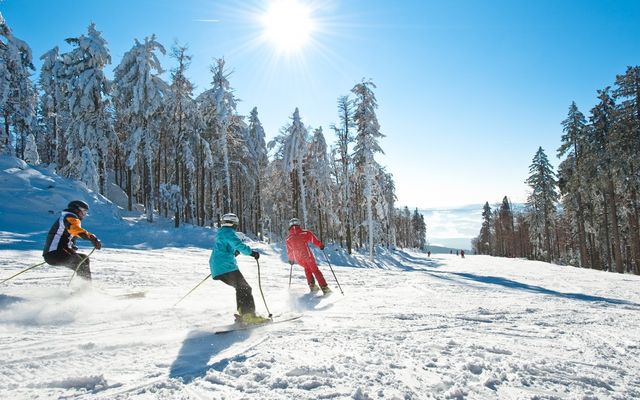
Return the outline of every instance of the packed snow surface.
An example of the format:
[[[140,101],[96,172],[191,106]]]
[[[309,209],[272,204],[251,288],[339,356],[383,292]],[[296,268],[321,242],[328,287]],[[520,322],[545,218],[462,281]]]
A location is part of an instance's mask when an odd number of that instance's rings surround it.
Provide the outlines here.
[[[264,255],[260,258],[261,284],[271,313],[303,313],[301,320],[216,336],[215,327],[233,322],[234,291],[220,282],[208,280],[175,307],[171,306],[207,275],[208,249],[176,248],[149,250],[105,249],[93,255],[94,291],[66,285],[72,271],[62,267],[43,267],[28,272],[3,285],[0,302],[0,398],[173,399],[319,399],[385,399],[462,398],[549,399],[640,398],[640,376],[636,371],[640,353],[640,302],[638,277],[591,271],[527,261],[476,256],[439,255],[429,259],[419,253],[400,251],[385,255],[385,268],[333,266],[345,296],[340,293],[326,262],[320,264],[335,292],[327,298],[307,295],[302,269],[295,267],[290,290],[288,286],[289,269],[275,248],[254,243]],[[0,251],[1,271],[8,276],[41,259],[37,251],[4,251]],[[267,314],[257,285],[257,264],[252,258],[239,256],[240,266],[253,288],[259,312]],[[113,298],[114,294],[146,290],[145,298]]]
[[[640,399],[640,278],[531,261],[468,255],[465,259],[454,255],[378,249],[374,261],[361,254],[348,255],[333,243],[323,252],[316,250],[319,265],[334,292],[328,297],[309,295],[301,267],[295,265],[289,288],[290,269],[281,243],[268,244],[244,239],[262,254],[258,262],[242,254],[236,259],[252,288],[259,313],[266,315],[265,301],[274,318],[302,314],[300,319],[243,331],[215,335],[216,329],[232,322],[235,305],[233,288],[208,278],[178,305],[173,305],[209,275],[208,260],[216,229],[187,226],[175,229],[170,221],[160,218],[150,225],[142,216],[122,211],[101,196],[88,192],[84,185],[62,178],[46,168],[33,168],[18,160],[0,156],[0,281],[42,261],[41,250],[46,232],[67,202],[77,198],[87,201],[92,209],[82,225],[102,239],[104,248],[91,254],[92,289],[82,285],[69,268],[43,265],[0,285],[0,399],[549,399]],[[145,297],[128,298],[120,295],[144,291]],[[344,293],[340,291],[327,259],[330,263]]]

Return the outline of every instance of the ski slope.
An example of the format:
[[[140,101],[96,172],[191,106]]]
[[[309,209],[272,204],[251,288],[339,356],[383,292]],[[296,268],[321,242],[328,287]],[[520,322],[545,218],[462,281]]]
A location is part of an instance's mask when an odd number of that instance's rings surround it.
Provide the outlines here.
[[[208,259],[216,229],[186,226],[176,230],[169,221],[160,218],[151,225],[139,215],[124,212],[99,195],[42,167],[33,168],[16,159],[0,156],[0,280],[42,261],[41,248],[47,229],[68,201],[78,198],[91,203],[90,215],[82,226],[99,236],[105,247],[92,255],[93,288],[86,288],[76,279],[67,287],[72,271],[64,267],[40,266],[0,286],[0,399],[505,399],[640,399],[640,374],[636,371],[640,356],[640,278],[523,260],[441,254],[378,250],[374,262],[362,255],[349,256],[332,244],[325,249],[344,292],[342,296],[323,253],[317,251],[318,263],[334,292],[329,298],[309,296],[301,268],[294,265],[292,283],[289,289],[289,267],[281,244],[268,245],[245,239],[262,254],[259,260],[261,284],[268,308],[274,315],[302,313],[299,320],[216,336],[216,328],[232,322],[235,305],[233,288],[209,279],[174,308],[176,302],[209,274]],[[238,256],[239,266],[252,286],[259,313],[267,314],[258,286],[258,265],[252,257]],[[118,295],[145,290],[145,298],[123,298]]]
[[[292,286],[288,289],[289,268],[274,249],[260,244],[262,287],[271,313],[302,312],[302,319],[248,331],[214,335],[215,327],[231,322],[234,308],[233,290],[218,282],[209,280],[174,308],[173,304],[208,274],[208,250],[199,248],[144,250],[106,249],[94,255],[94,289],[113,294],[142,289],[148,291],[143,299],[117,299],[91,289],[71,294],[66,285],[71,271],[61,267],[43,267],[24,274],[2,287],[0,304],[0,398],[149,399],[356,399],[499,398],[510,399],[601,398],[628,399],[640,397],[640,378],[637,373],[640,327],[639,277],[581,270],[528,261],[475,256],[464,258],[442,254],[430,259],[419,253],[401,252],[386,256],[386,268],[334,267],[345,296],[334,285],[334,294],[327,298],[306,296],[302,269],[295,267]],[[4,276],[40,259],[37,251],[0,251]],[[240,257],[240,266],[253,288],[259,312],[266,313],[258,291],[256,262],[250,257]],[[326,262],[320,266],[330,281],[334,281]]]

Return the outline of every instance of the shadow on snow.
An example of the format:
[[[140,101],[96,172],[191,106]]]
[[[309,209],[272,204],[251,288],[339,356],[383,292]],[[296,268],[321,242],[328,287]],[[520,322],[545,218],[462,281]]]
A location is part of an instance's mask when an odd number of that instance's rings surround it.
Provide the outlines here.
[[[224,335],[218,335],[210,331],[195,330],[190,332],[184,341],[177,357],[171,366],[169,376],[172,378],[180,378],[185,383],[190,383],[196,378],[205,376],[208,370],[213,369],[221,372],[230,362],[235,361],[243,362],[248,357],[241,355],[237,355],[229,358],[225,358],[213,363],[209,363],[212,358],[226,349],[232,347],[235,343],[244,341],[249,337],[250,333],[246,331],[240,331]]]
[[[527,291],[528,292],[549,295],[561,298],[590,302],[601,302],[610,304],[631,306],[640,308],[640,304],[635,303],[624,300],[584,294],[585,293],[565,293],[549,289],[539,286],[522,283],[517,281],[505,278],[492,276],[486,276],[469,273],[436,271],[424,271],[429,274],[441,279],[458,281],[455,279],[437,275],[441,274],[454,275],[464,279],[482,283],[496,285],[512,289]]]
[[[6,295],[0,294],[0,307],[4,308],[9,306],[15,303],[17,303],[25,300],[24,298]]]

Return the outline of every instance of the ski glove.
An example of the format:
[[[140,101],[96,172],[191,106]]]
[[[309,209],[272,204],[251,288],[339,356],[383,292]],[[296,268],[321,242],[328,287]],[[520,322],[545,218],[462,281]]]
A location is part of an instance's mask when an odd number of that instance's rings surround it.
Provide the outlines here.
[[[288,260],[288,263],[291,265],[295,264],[294,263],[294,261],[292,260]]]
[[[102,246],[101,242],[94,236],[91,240],[95,249],[100,250]]]
[[[236,257],[241,253],[237,250],[235,250],[234,255]]]
[[[257,251],[253,250],[255,251],[252,251],[250,255],[253,257],[257,260],[258,260],[260,255]]]
[[[325,246],[326,245],[322,244],[319,246],[320,250],[324,250]]]

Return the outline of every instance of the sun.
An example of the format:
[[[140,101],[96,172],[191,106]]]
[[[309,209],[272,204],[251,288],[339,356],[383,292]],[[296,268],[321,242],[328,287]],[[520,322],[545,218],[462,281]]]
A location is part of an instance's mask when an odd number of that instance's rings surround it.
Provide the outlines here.
[[[296,51],[302,49],[309,40],[314,28],[314,22],[311,16],[311,12],[309,8],[300,2],[295,0],[272,0],[262,19],[264,39],[272,43],[278,51],[287,53]]]

